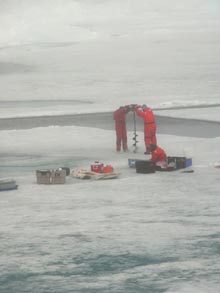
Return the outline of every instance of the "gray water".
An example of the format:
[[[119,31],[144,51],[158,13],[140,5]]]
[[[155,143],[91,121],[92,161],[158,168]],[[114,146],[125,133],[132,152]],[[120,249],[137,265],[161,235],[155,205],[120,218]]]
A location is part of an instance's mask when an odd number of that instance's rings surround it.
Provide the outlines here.
[[[29,129],[37,127],[44,127],[53,125],[64,126],[72,126],[70,125],[78,126],[99,128],[103,129],[114,130],[113,112],[106,112],[104,113],[90,113],[86,114],[66,115],[58,115],[48,116],[32,117],[12,118],[8,118],[0,119],[0,130],[21,129]],[[163,134],[177,135],[181,136],[194,137],[211,138],[220,136],[220,122],[205,121],[193,119],[189,119],[173,118],[160,115],[161,116],[156,115],[157,131],[158,133]],[[129,113],[127,116],[127,131],[133,131],[134,127],[134,120],[133,113]],[[138,117],[135,118],[136,121],[137,131],[143,131],[143,121]],[[213,106],[218,108],[218,104]]]

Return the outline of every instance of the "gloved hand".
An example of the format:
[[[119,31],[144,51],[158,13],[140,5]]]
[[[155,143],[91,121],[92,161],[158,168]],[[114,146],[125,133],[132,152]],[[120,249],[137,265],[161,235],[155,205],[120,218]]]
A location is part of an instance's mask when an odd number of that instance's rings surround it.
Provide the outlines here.
[[[142,107],[139,105],[135,105],[135,110],[136,110]]]

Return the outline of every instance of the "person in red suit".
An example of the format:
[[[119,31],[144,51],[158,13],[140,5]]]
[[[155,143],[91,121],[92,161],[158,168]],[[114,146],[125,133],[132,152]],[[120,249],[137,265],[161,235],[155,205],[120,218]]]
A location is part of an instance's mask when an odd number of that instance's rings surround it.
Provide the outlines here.
[[[160,163],[165,163],[167,159],[167,156],[164,150],[155,144],[149,144],[147,147],[148,150],[152,157],[151,158],[151,159],[155,164]]]
[[[118,109],[113,113],[113,117],[115,121],[116,139],[116,149],[119,153],[121,150],[121,146],[123,149],[123,151],[127,151],[128,150],[127,141],[126,119],[126,115],[131,109],[132,108],[128,105],[124,106],[122,106]]]
[[[135,113],[144,120],[144,139],[146,150],[145,154],[149,154],[149,150],[147,148],[147,147],[150,143],[155,144],[157,144],[156,131],[156,127],[155,118],[152,109],[144,104],[141,108],[141,106],[136,106]]]

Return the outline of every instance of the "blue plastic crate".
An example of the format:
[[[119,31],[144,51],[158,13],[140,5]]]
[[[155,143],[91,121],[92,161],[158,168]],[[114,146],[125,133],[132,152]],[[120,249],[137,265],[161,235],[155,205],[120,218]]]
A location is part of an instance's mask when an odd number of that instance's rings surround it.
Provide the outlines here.
[[[189,167],[192,166],[192,158],[186,158],[185,165],[185,167]]]
[[[131,168],[135,168],[136,166],[136,162],[141,160],[135,159],[130,159],[132,158],[128,159],[128,166]]]

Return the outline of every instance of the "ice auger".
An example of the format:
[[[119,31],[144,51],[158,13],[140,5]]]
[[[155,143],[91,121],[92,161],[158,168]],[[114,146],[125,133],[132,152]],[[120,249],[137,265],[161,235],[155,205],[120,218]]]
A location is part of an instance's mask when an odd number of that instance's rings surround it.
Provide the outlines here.
[[[134,147],[133,152],[136,153],[137,151],[137,145],[138,141],[137,140],[137,136],[138,136],[136,132],[136,117],[135,112],[133,112],[133,116],[134,126],[134,132],[132,140],[134,141],[133,146]]]

